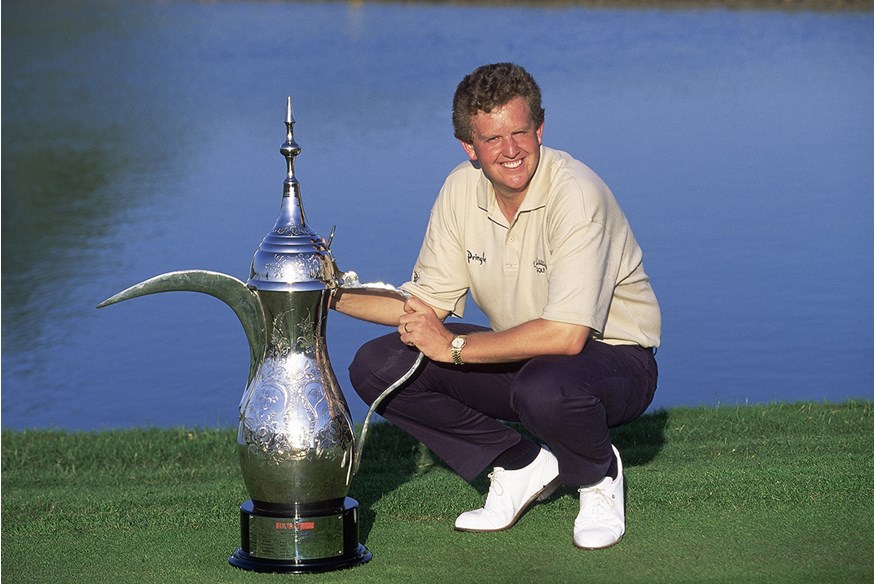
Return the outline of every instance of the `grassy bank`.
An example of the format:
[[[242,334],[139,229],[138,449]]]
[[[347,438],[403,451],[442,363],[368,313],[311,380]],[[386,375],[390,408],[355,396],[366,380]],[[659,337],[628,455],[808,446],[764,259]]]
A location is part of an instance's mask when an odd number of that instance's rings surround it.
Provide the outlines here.
[[[137,430],[95,433],[68,433],[45,431],[2,432],[2,582],[166,583],[277,582],[297,578],[313,582],[771,582],[873,582],[873,403],[800,404],[713,408],[684,408],[652,413],[614,433],[626,466],[628,533],[618,546],[599,552],[584,552],[571,546],[571,524],[578,507],[575,490],[564,489],[530,511],[512,530],[493,534],[457,533],[451,529],[456,513],[481,505],[487,484],[484,476],[470,486],[451,473],[426,450],[392,426],[381,424],[371,428],[360,473],[354,480],[351,495],[360,502],[362,539],[375,556],[369,564],[349,570],[300,576],[249,573],[228,566],[227,557],[239,541],[238,505],[247,498],[236,460],[234,430]]]

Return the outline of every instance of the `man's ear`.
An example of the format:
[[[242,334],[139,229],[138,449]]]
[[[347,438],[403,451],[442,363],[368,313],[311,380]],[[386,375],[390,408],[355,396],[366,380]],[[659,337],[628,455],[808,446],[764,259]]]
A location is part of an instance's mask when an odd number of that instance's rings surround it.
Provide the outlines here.
[[[462,147],[471,161],[477,161],[477,156],[474,149],[472,144],[464,142],[465,141],[459,140]]]

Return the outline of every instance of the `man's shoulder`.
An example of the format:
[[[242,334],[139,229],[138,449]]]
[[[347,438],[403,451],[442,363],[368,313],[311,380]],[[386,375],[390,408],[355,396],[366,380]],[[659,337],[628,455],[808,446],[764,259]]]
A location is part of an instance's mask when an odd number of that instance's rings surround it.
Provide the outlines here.
[[[546,155],[550,170],[549,184],[545,198],[548,215],[605,223],[609,216],[614,216],[620,211],[609,187],[590,167],[563,151],[553,150]]]
[[[462,205],[466,206],[471,203],[476,202],[481,206],[485,205],[488,181],[479,167],[473,162],[466,160],[458,165],[449,173],[439,194],[439,198],[456,205]]]
[[[467,181],[479,179],[482,174],[479,167],[474,162],[467,160],[460,163],[451,170],[446,179],[447,182],[454,181]]]
[[[554,199],[560,197],[584,198],[586,200],[601,199],[611,195],[611,191],[599,175],[588,166],[564,151],[550,149],[545,147],[543,152],[547,172],[545,177],[546,181],[542,183],[547,192],[548,199]]]
[[[602,180],[593,169],[567,152],[551,148],[543,147],[544,156],[554,178],[568,178],[572,180],[582,181],[591,183],[604,184]]]

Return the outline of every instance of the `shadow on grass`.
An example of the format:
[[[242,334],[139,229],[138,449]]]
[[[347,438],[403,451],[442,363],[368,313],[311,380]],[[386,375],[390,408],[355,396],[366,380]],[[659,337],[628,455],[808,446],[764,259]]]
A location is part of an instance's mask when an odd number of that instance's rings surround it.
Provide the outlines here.
[[[359,503],[359,513],[360,541],[366,542],[375,519],[374,505],[384,494],[392,491],[415,476],[434,466],[440,460],[421,443],[402,430],[385,421],[370,425],[367,436],[367,445],[363,450],[359,471],[352,481],[351,494]]]
[[[669,416],[667,411],[662,409],[644,415],[632,422],[610,430],[612,442],[621,454],[624,468],[630,468],[647,464],[657,457],[665,444],[665,430]],[[489,481],[485,471],[472,484],[474,488],[484,495],[489,491]],[[537,442],[542,442],[534,436],[519,424],[511,423],[510,425],[519,431]],[[572,487],[558,489],[551,499],[562,495]]]
[[[387,422],[373,424],[368,431],[368,445],[364,449],[359,473],[353,478],[351,495],[359,501],[360,531],[360,541],[366,542],[375,519],[374,505],[384,494],[392,491],[415,476],[437,466],[446,466],[440,459],[421,443],[400,429]],[[658,456],[665,444],[665,429],[670,415],[664,409],[646,414],[628,424],[611,430],[612,441],[622,454],[624,467],[629,468],[647,464]],[[486,471],[471,483],[475,489],[485,495],[489,486]],[[523,434],[537,440],[519,424],[509,423]],[[560,489],[553,497],[559,496],[566,489]]]
[[[665,410],[661,409],[647,414],[630,423],[611,430],[612,441],[620,453],[625,467],[633,467],[648,464],[659,455],[665,443],[665,431],[670,414]]]

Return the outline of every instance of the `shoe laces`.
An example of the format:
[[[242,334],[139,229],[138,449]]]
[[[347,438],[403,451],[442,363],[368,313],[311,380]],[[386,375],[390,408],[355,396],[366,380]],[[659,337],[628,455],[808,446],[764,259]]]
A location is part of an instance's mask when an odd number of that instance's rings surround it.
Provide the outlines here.
[[[501,481],[502,474],[506,471],[500,467],[496,467],[487,475],[490,479],[490,491],[494,493],[498,496],[502,496],[504,491]]]
[[[579,493],[583,496],[582,503],[582,511],[584,511],[589,515],[600,515],[612,513],[616,505],[615,496],[610,493],[609,489],[604,488],[601,483],[597,485],[588,487],[582,487],[578,489]]]

